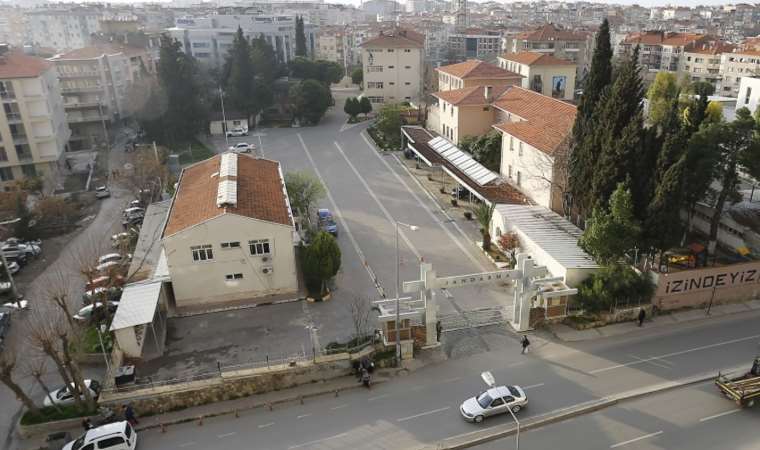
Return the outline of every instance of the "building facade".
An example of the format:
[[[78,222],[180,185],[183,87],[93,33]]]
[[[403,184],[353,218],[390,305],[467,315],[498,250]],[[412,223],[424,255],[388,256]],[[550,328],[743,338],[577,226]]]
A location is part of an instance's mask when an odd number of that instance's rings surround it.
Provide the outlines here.
[[[72,7],[64,9],[36,10],[27,13],[27,20],[30,43],[36,46],[54,49],[58,51],[64,51],[86,47],[90,44],[90,35],[101,31],[99,22],[102,17],[102,13],[99,8]]]
[[[551,55],[534,52],[521,52],[504,54],[498,58],[500,67],[522,75],[522,87],[552,97],[567,100],[573,100],[574,96],[577,67],[574,63],[559,59]]]
[[[716,93],[720,93],[723,77],[721,73],[721,61],[723,53],[729,53],[734,50],[734,45],[720,41],[703,41],[703,42],[686,46],[680,63],[679,74],[688,76],[692,82],[707,82],[714,86]]]
[[[547,24],[533,30],[519,33],[513,37],[506,40],[504,51],[508,53],[517,53],[527,51],[548,54],[560,59],[572,62],[577,65],[577,77],[582,78],[587,71],[590,64],[593,51],[593,44],[594,34],[586,31],[575,31],[562,29],[553,24]]]
[[[0,113],[0,183],[4,189],[10,189],[14,183],[27,177],[41,177],[46,183],[46,188],[52,187],[59,170],[59,162],[66,149],[70,133],[66,122],[62,98],[55,69],[51,64],[42,59],[9,50],[6,46],[0,46],[0,101],[4,110]]]
[[[503,86],[520,85],[523,77],[519,74],[490,63],[476,59],[472,59],[465,62],[443,66],[436,69],[438,77],[438,83],[439,91],[444,91],[479,86]]]
[[[720,69],[720,73],[722,77],[719,94],[725,96],[735,97],[739,95],[740,91],[740,84],[743,77],[747,77],[760,76],[760,50],[748,49],[743,50],[737,50],[731,53],[724,53],[720,55],[721,60]]]
[[[463,28],[450,33],[447,40],[448,44],[446,59],[450,61],[455,60],[462,60],[474,58],[485,60],[493,60],[501,51],[501,32],[499,31],[474,28]]]
[[[336,62],[344,66],[348,66],[351,59],[348,54],[350,48],[348,45],[347,34],[344,27],[339,27],[321,27],[316,37],[316,58],[328,61]]]
[[[382,30],[377,37],[365,41],[361,46],[364,89],[364,95],[368,97],[372,103],[397,103],[406,101],[411,102],[419,101],[422,95],[424,62],[424,37],[420,38],[418,34],[401,29],[390,32]]]
[[[753,114],[757,112],[760,105],[760,76],[746,76],[741,78],[740,82],[739,93],[737,100],[736,109],[745,107],[749,109]]]

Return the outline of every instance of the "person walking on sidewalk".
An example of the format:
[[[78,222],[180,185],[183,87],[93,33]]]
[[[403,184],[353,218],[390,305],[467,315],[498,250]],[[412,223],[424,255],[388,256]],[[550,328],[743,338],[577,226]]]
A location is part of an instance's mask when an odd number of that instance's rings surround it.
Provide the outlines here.
[[[525,354],[528,352],[528,348],[530,344],[530,342],[527,336],[528,335],[523,335],[523,336],[521,340],[522,351],[521,354]]]
[[[125,404],[124,406],[123,404],[124,413],[124,417],[133,427],[138,424],[139,424],[139,422],[136,417],[133,409],[131,405],[127,404]]]
[[[638,326],[640,327],[642,326],[646,316],[646,313],[644,309],[642,307],[638,315]]]

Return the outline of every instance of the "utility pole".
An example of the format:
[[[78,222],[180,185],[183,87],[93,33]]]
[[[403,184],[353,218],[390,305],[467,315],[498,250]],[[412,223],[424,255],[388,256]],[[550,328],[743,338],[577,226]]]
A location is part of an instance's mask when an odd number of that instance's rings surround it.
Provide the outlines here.
[[[222,129],[223,132],[225,137],[226,146],[229,147],[229,143],[226,129],[227,125],[225,112],[223,98],[223,91],[221,86],[220,85],[219,90],[219,91],[221,106],[223,122]]]

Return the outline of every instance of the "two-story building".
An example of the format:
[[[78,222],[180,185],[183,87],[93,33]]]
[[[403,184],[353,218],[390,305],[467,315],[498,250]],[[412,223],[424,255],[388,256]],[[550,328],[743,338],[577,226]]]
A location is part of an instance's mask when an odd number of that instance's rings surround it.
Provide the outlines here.
[[[582,77],[590,64],[593,51],[593,42],[594,34],[590,32],[563,29],[553,24],[546,24],[535,29],[520,33],[506,40],[504,51],[508,53],[516,53],[527,51],[548,54],[577,64],[578,76]]]
[[[417,33],[403,29],[397,29],[392,31],[380,31],[379,35],[374,38],[365,41],[361,44],[364,94],[372,103],[379,104],[385,103],[416,102],[421,98],[423,89],[424,57],[424,37]]]
[[[176,192],[163,229],[162,240],[177,309],[211,309],[220,305],[263,302],[273,295],[296,293],[298,289],[297,272],[294,246],[298,240],[282,172],[278,162],[235,153],[224,153],[185,168],[181,173]]]
[[[574,100],[574,95],[577,66],[572,62],[560,59],[548,54],[536,52],[521,52],[517,53],[508,53],[498,57],[499,67],[519,74],[523,77],[522,82],[522,87],[552,97],[568,100]]]
[[[522,81],[523,77],[519,74],[514,72],[490,63],[475,59],[471,59],[460,63],[443,66],[436,69],[438,76],[438,91],[445,91],[479,86],[500,86],[519,85]]]

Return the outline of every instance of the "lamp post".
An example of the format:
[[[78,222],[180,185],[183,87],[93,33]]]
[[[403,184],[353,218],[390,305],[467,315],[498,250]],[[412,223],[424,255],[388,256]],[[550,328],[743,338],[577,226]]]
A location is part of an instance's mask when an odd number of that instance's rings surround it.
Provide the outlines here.
[[[106,324],[100,324],[97,328],[99,340],[107,370],[106,378],[107,380],[111,373],[110,366],[106,352],[103,339],[101,334],[106,332]],[[108,307],[105,304],[104,307]]]
[[[222,116],[223,120],[223,124],[222,128],[225,138],[226,146],[229,147],[229,143],[227,133],[227,125],[225,112],[223,98],[223,91],[221,86],[220,85],[219,90]]]
[[[516,438],[516,450],[519,450],[519,439],[520,427],[520,423],[511,408],[507,407],[512,417],[517,425]]]
[[[400,329],[400,302],[399,298],[400,270],[399,241],[399,226],[403,226],[415,232],[418,228],[417,226],[404,223],[403,222],[395,221],[395,241],[396,263],[396,281],[395,285],[396,297],[396,319],[395,323],[396,333],[396,357],[397,365],[401,360]]]

